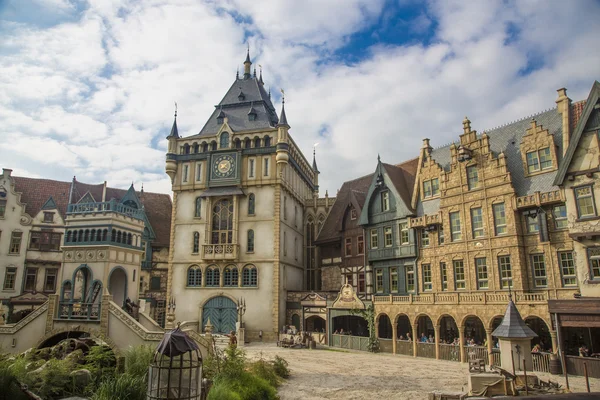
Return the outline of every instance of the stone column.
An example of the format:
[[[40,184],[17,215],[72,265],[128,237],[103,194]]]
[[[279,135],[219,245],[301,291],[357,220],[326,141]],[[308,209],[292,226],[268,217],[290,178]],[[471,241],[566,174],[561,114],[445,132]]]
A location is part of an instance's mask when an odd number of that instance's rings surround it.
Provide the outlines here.
[[[558,350],[557,331],[555,330],[550,330],[550,333],[552,345],[552,352],[555,354],[557,354]]]
[[[465,327],[466,326],[462,325],[458,327],[459,333],[459,343],[460,359],[461,363],[463,363],[467,362],[465,355],[464,346],[465,348],[465,340],[464,335]]]
[[[440,325],[436,325],[434,326],[435,338],[435,355],[436,359],[440,360]]]
[[[397,353],[397,324],[392,324],[392,353],[395,354]]]
[[[494,365],[493,364],[493,359],[492,355],[493,351],[493,344],[492,331],[494,331],[490,328],[485,328],[486,334],[487,349],[488,355],[488,361],[490,366]]]
[[[415,323],[412,328],[412,332],[413,338],[412,337],[413,343],[413,356],[416,357],[417,357],[417,351],[418,331],[418,323]]]

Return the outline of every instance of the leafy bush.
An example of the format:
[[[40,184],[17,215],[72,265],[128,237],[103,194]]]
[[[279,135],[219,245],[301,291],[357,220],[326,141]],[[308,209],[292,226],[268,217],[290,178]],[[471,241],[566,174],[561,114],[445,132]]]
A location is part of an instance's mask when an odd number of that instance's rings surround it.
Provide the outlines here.
[[[44,399],[55,399],[65,397],[73,393],[72,382],[70,375],[74,368],[73,363],[68,360],[64,360],[50,359],[43,367],[36,380],[33,384],[32,390],[37,394]]]
[[[154,354],[154,349],[148,345],[139,345],[141,346],[131,347],[125,351],[125,372],[133,376],[140,377],[147,379],[147,375],[149,367],[152,362]]]
[[[268,382],[271,386],[275,387],[279,386],[280,382],[280,378],[275,372],[273,363],[268,362],[263,359],[261,353],[261,358],[257,361],[250,364],[249,369],[251,373]]]
[[[227,399],[238,398],[242,400],[254,400],[258,399],[265,400],[277,400],[278,398],[275,388],[269,384],[266,380],[260,378],[245,371],[243,371],[233,379],[220,375],[215,381],[213,387],[209,393],[207,400],[215,400],[223,398],[213,396],[228,394],[234,393]]]
[[[9,367],[9,362],[3,360],[0,364],[0,400],[25,400],[28,398],[20,389],[18,385],[18,381],[13,372]]]
[[[231,387],[226,384],[220,383],[222,384],[216,384],[212,386],[209,392],[207,400],[242,400],[241,396],[233,391]]]
[[[224,353],[224,359],[221,364],[221,374],[229,378],[234,378],[238,376],[244,372],[246,360],[245,352],[241,349],[236,346],[228,346]]]
[[[126,373],[102,381],[98,388],[92,396],[90,400],[146,400],[146,382],[144,378],[135,376]]]
[[[290,371],[288,367],[288,362],[284,359],[276,355],[274,360],[273,363],[273,368],[275,373],[280,377],[285,379],[289,378],[290,375]]]
[[[89,370],[91,374],[93,387],[97,387],[101,382],[102,380],[109,379],[116,375],[116,356],[110,347],[106,346],[92,346],[85,359],[85,368]]]

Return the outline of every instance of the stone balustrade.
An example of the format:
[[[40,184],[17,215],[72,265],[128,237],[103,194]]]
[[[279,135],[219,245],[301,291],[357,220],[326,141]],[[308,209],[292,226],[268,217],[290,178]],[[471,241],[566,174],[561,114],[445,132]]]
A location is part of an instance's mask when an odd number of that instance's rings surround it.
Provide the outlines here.
[[[376,295],[372,297],[375,304],[505,304],[509,301],[509,292],[505,290],[501,291],[475,291],[411,294],[402,296],[394,295]],[[577,289],[549,289],[545,290],[532,291],[516,290],[512,291],[513,299],[514,303],[541,304],[545,304],[548,300],[557,299],[572,298]]]
[[[441,213],[436,213],[438,214],[426,215],[409,219],[409,228],[425,227],[431,225],[437,225],[442,223]]]
[[[208,260],[232,260],[237,259],[239,251],[239,244],[203,244],[202,247],[202,258]]]
[[[565,201],[563,193],[560,189],[548,192],[536,192],[530,195],[522,196],[516,198],[516,206],[518,209],[545,205],[548,204],[560,203]]]

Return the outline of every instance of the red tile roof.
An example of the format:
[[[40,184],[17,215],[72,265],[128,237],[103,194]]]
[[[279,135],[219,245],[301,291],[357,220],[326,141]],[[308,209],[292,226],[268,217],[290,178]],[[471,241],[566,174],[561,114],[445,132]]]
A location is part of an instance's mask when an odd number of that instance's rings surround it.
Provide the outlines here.
[[[49,198],[52,197],[57,206],[59,212],[64,219],[66,214],[71,183],[45,179],[41,179],[13,176],[16,192],[21,192],[21,202],[26,204],[25,212],[31,216],[35,217]]]

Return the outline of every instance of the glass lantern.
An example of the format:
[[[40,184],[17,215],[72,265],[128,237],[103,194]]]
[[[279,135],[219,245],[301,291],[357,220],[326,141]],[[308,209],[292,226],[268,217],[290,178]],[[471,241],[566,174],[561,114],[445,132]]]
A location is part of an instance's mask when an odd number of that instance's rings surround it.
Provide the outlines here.
[[[151,400],[166,399],[183,399],[187,400],[200,399],[202,382],[202,358],[197,344],[178,328],[166,333],[158,346],[149,369],[147,399]]]

